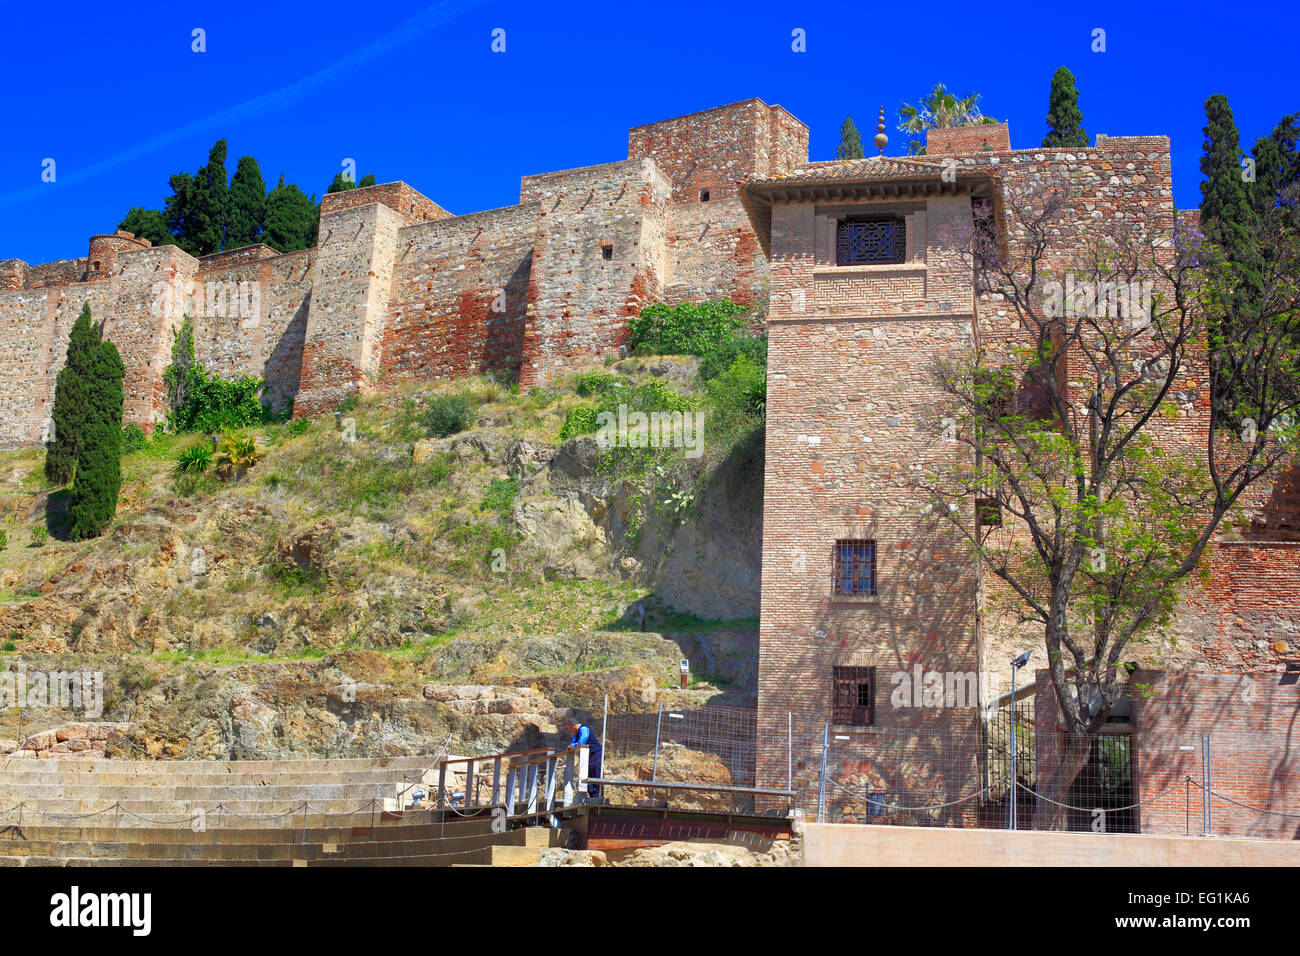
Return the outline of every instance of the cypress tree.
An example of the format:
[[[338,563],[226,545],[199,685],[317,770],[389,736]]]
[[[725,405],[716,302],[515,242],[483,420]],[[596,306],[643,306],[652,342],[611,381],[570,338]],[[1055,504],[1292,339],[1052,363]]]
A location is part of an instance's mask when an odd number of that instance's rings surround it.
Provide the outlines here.
[[[84,437],[90,371],[94,361],[94,353],[100,343],[100,332],[92,320],[90,306],[85,303],[70,332],[65,365],[57,375],[54,405],[51,416],[54,423],[54,442],[47,443],[44,473],[48,480],[64,486],[72,479]]]
[[[147,239],[155,246],[175,244],[175,240],[168,231],[165,218],[159,211],[140,207],[132,207],[116,228],[128,231],[139,238]]]
[[[1052,78],[1049,99],[1049,108],[1047,117],[1048,131],[1042,142],[1043,147],[1087,147],[1088,137],[1081,125],[1082,116],[1078,104],[1078,96],[1073,75],[1065,66],[1060,66]]]
[[[229,217],[229,199],[225,163],[227,155],[227,142],[223,139],[216,142],[210,151],[208,164],[195,176],[195,208],[196,244],[200,250],[199,255],[205,255],[219,251],[224,247]]]
[[[1297,126],[1300,114],[1292,114],[1283,117],[1268,137],[1257,138],[1251,153],[1255,161],[1255,183],[1245,183],[1255,214],[1261,217],[1272,215],[1279,211],[1294,216],[1293,198],[1284,195],[1284,191],[1300,182],[1300,154],[1297,150],[1300,130]]]
[[[261,236],[267,201],[265,185],[256,159],[250,156],[244,156],[239,159],[230,184],[226,242],[226,248],[237,248],[257,242]]]
[[[1216,93],[1205,102],[1207,121],[1200,169],[1205,178],[1200,187],[1202,196],[1201,211],[1202,230],[1207,237],[1218,243],[1235,259],[1248,239],[1247,231],[1252,219],[1252,210],[1243,176],[1239,135],[1226,97]]]
[[[1201,185],[1201,232],[1222,249],[1232,273],[1234,289],[1230,313],[1246,314],[1259,295],[1262,282],[1259,251],[1254,240],[1257,220],[1244,177],[1238,132],[1226,97],[1216,93],[1206,101],[1207,126],[1203,129],[1205,138],[1200,168],[1205,178]],[[1231,327],[1221,329],[1222,334],[1232,335]]]
[[[163,213],[165,225],[179,247],[191,255],[198,256],[206,253],[201,251],[198,238],[199,232],[196,193],[197,187],[193,176],[185,172],[179,172],[169,177],[169,185],[173,194],[166,198]]]
[[[283,254],[309,248],[315,243],[318,212],[314,197],[309,199],[295,184],[286,185],[282,174],[277,186],[267,198],[263,240]]]
[[[842,122],[840,142],[836,154],[836,158],[842,160],[864,158],[865,154],[862,145],[860,135],[850,115]]]
[[[69,536],[72,541],[98,536],[105,530],[114,516],[121,484],[120,453],[124,398],[123,391],[124,368],[115,345],[109,341],[100,341],[95,348],[88,379],[86,418],[83,443],[78,459],[69,510]]]

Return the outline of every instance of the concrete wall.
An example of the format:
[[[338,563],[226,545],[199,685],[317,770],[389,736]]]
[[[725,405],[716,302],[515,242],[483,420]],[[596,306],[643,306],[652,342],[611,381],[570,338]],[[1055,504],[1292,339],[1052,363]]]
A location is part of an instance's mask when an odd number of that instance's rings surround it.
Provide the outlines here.
[[[1003,866],[1122,867],[1145,866],[1243,866],[1300,867],[1300,842],[1137,835],[1084,834],[1049,832],[850,825],[806,824],[804,836],[804,861],[806,866],[937,867]]]

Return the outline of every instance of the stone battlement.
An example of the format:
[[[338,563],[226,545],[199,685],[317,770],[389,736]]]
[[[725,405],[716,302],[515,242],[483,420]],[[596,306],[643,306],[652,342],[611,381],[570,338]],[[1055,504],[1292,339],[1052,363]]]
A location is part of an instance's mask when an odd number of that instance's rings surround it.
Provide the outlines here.
[[[278,406],[292,399],[296,415],[317,414],[381,378],[511,372],[527,386],[616,351],[626,340],[625,320],[653,301],[676,302],[723,296],[761,307],[768,268],[738,194],[740,186],[754,178],[782,173],[806,164],[808,130],[787,111],[753,99],[631,129],[627,159],[593,166],[521,177],[519,205],[457,216],[402,181],[327,194],[321,204],[318,246],[284,256],[262,243],[195,258],[172,246],[155,247],[125,232],[92,237],[86,257],[32,266],[16,258],[0,262],[0,316],[12,344],[0,358],[0,379],[7,383],[0,401],[0,446],[37,442],[52,405],[55,377],[63,362],[68,333],[84,302],[103,320],[127,367],[127,420],[150,430],[165,412],[162,383],[173,333],[187,313],[194,322],[197,359],[225,376],[252,374],[267,380],[266,399]]]

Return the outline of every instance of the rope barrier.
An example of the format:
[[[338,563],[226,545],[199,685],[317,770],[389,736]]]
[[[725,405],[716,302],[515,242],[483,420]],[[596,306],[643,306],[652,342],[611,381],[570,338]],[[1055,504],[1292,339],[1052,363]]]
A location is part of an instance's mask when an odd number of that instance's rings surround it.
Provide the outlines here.
[[[1096,809],[1102,809],[1109,813],[1138,808],[1163,797],[1177,788],[1185,786],[1186,780],[1180,780],[1165,790],[1145,800],[1127,806],[1099,808],[1095,807],[1079,807],[1057,802],[1022,785],[1019,781],[1014,782],[1017,788],[1046,802],[1062,808],[1089,813]]]

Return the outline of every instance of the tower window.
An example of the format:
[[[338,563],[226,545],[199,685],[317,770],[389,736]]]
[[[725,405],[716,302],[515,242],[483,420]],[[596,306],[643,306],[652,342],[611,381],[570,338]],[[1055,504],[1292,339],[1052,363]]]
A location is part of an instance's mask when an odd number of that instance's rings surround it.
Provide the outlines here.
[[[710,202],[710,189],[701,189],[699,196],[701,202]]]
[[[833,722],[840,725],[859,726],[870,726],[874,724],[875,676],[875,668],[867,666],[835,666],[833,670]]]
[[[874,540],[836,540],[834,551],[834,593],[838,595],[861,596],[874,596],[876,592],[876,560]]]
[[[905,220],[899,217],[881,218],[851,218],[840,220],[837,225],[836,246],[836,265],[880,264],[899,263],[905,262],[906,250],[906,229]]]
[[[98,272],[96,271],[100,271],[101,265],[100,261],[97,260],[92,262],[92,270]]]
[[[613,256],[613,245],[609,243],[604,243],[601,248],[602,256],[603,260],[612,260]]]

